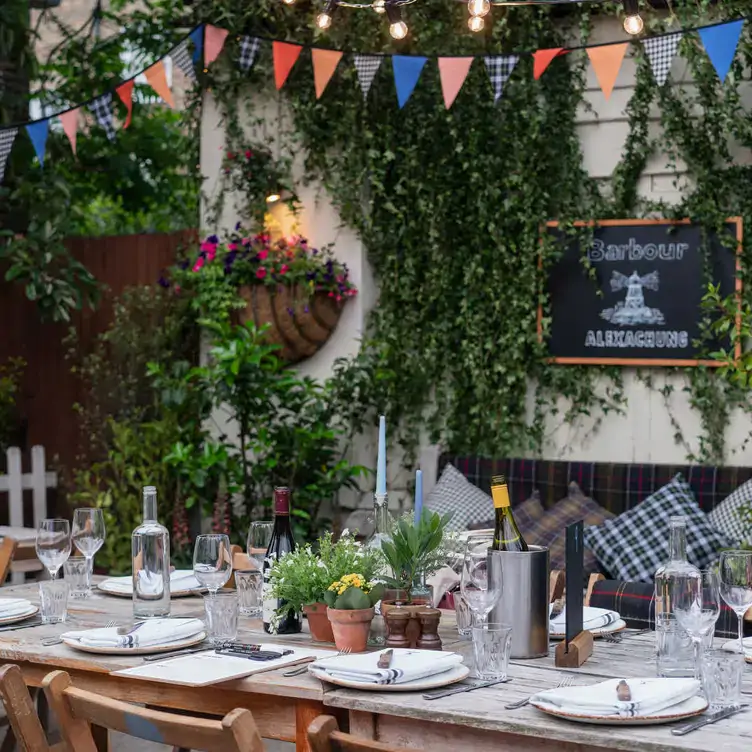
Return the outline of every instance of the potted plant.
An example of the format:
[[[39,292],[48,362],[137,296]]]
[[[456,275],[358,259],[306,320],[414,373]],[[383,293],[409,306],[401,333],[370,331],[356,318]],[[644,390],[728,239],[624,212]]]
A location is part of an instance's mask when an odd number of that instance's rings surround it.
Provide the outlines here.
[[[328,607],[327,614],[333,630],[336,647],[340,650],[355,653],[365,651],[371,624],[374,616],[374,606],[382,597],[384,590],[383,584],[368,582],[362,574],[350,573],[331,583],[324,596]]]

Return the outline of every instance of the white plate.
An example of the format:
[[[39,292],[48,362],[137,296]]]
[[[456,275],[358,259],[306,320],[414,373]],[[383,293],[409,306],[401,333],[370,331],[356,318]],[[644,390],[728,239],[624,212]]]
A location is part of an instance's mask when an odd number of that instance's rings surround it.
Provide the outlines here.
[[[62,638],[65,645],[72,648],[83,652],[113,655],[142,655],[173,651],[193,646],[198,644],[206,638],[206,632],[202,632],[190,638],[159,645],[132,647],[104,647],[100,646],[94,647],[81,645],[78,641],[68,638]],[[208,651],[211,646],[207,646]]]
[[[606,626],[599,628],[588,630],[596,637],[617,632],[624,630],[627,626],[626,622],[621,619]],[[566,633],[558,633],[550,632],[548,637],[556,639],[564,639]]]
[[[28,610],[20,614],[0,618],[0,624],[10,624],[22,621],[38,613],[39,609],[38,607],[30,604],[30,606]]]
[[[543,712],[553,716],[576,722],[600,725],[655,725],[668,723],[693,717],[701,714],[708,708],[708,703],[703,697],[695,696],[681,703],[649,715],[629,717],[605,716],[582,713],[576,714],[565,711],[558,707],[539,701],[530,700],[530,704]]]
[[[739,639],[735,639],[725,642],[721,647],[721,649],[727,652],[738,653],[739,643]],[[749,638],[745,638],[745,663],[752,663],[752,654],[749,645],[746,641]]]
[[[119,589],[115,590],[111,589],[106,586],[107,581],[106,580],[96,585],[98,589],[106,594],[129,599],[132,598],[132,592],[125,592]],[[205,589],[189,589],[187,590],[171,591],[170,596],[174,598],[188,597],[201,594],[207,592]]]
[[[471,670],[463,664],[459,664],[444,672],[427,677],[397,684],[380,684],[355,681],[330,677],[324,672],[316,670],[313,666],[309,666],[309,672],[321,681],[345,687],[371,691],[384,691],[388,692],[401,691],[419,691],[441,687],[456,683],[466,678]]]

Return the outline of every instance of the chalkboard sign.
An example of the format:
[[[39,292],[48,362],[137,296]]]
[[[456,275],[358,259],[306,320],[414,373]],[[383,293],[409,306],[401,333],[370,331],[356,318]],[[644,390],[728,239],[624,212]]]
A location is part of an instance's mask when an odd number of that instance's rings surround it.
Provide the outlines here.
[[[726,222],[727,238],[704,237],[701,227],[686,220],[605,220],[595,223],[578,223],[580,227],[593,226],[592,239],[587,248],[583,248],[581,239],[566,234],[555,221],[548,223],[546,231],[561,244],[562,255],[552,266],[548,279],[551,319],[549,350],[554,362],[569,364],[653,365],[658,366],[720,365],[714,361],[700,361],[694,342],[700,335],[701,299],[706,291],[709,271],[724,297],[742,289],[739,271],[742,230],[742,219],[734,218]],[[583,255],[590,261],[591,271],[583,262]],[[713,350],[719,343],[710,343]]]

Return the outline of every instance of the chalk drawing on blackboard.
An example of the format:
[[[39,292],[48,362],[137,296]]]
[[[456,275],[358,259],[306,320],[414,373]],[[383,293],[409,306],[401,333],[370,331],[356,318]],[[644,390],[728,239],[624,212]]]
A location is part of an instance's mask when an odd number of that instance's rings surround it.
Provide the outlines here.
[[[600,316],[611,323],[623,326],[629,326],[649,324],[665,324],[664,315],[659,309],[646,306],[643,289],[657,291],[659,287],[659,273],[655,271],[643,276],[638,275],[635,271],[629,276],[613,270],[610,282],[612,291],[616,292],[626,288],[627,292],[625,301],[619,301],[615,307],[602,310]]]

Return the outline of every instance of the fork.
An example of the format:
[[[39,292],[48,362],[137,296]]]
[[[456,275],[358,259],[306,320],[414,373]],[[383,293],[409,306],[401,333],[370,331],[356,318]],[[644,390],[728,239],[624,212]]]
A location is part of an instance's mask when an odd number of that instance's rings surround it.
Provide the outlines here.
[[[519,701],[505,705],[505,709],[517,709],[523,707],[528,704],[534,695],[531,695],[520,701]],[[569,675],[561,678],[558,684],[553,689],[568,687],[573,685],[574,681],[574,676]]]
[[[283,677],[290,677],[305,674],[308,670],[308,664],[309,664],[319,659],[312,657],[307,659],[302,667],[296,667],[295,669],[288,671],[282,673]],[[350,648],[344,648],[338,652],[335,656],[330,656],[332,659],[343,655],[347,655],[352,652]]]
[[[43,639],[41,643],[44,646],[51,646],[64,643],[62,639],[59,635],[58,637],[50,638]],[[104,626],[106,628],[110,628],[116,626],[117,621],[113,620],[109,620]]]
[[[650,632],[653,630],[649,629],[644,629],[631,633],[625,634],[622,632],[601,635],[601,638],[605,641],[611,643],[620,643],[626,638],[639,636]]]

